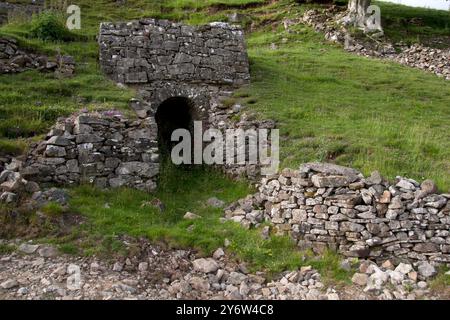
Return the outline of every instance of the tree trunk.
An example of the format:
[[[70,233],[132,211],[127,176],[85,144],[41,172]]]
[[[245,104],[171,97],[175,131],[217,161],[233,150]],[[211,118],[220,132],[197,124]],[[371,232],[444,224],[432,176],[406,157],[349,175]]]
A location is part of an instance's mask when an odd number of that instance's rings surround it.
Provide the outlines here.
[[[348,5],[348,9],[347,14],[344,18],[343,21],[344,24],[348,25],[352,24],[357,27],[364,27],[368,7],[370,6],[371,0],[350,0]]]

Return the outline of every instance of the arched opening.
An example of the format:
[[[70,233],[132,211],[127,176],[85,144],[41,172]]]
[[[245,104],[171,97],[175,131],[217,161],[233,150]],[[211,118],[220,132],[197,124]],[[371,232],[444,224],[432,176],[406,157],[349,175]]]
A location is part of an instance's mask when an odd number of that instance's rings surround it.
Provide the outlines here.
[[[193,130],[193,121],[196,120],[193,104],[189,99],[182,97],[174,97],[166,100],[159,106],[155,116],[155,118],[158,128],[159,147],[161,155],[169,155],[173,147],[178,142],[172,142],[171,137],[173,132],[178,129],[186,129],[192,132]]]

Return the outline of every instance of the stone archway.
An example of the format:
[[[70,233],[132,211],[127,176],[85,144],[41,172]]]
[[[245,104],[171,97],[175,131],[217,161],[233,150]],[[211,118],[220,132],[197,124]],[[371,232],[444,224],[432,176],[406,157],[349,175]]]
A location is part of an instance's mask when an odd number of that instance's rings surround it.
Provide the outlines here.
[[[151,142],[159,146],[148,152],[162,155],[161,145],[170,147],[172,129],[189,127],[195,114],[195,120],[201,121],[203,132],[213,127],[223,130],[230,114],[221,107],[221,101],[227,98],[240,86],[250,83],[250,70],[244,33],[241,27],[219,22],[215,22],[201,26],[191,26],[168,21],[148,18],[122,23],[105,22],[101,24],[99,37],[100,55],[99,60],[101,68],[106,75],[114,81],[136,89],[138,93],[137,98],[131,101],[130,106],[142,121],[149,122],[152,130],[159,131],[160,140]]]
[[[138,92],[138,99],[134,99],[131,108],[134,109],[138,116],[142,118],[155,117],[156,114],[160,106],[168,100],[176,98],[182,98],[188,100],[191,108],[199,120],[208,121],[212,102],[212,96],[215,94],[209,90],[208,86],[188,84],[169,82],[156,82],[151,85],[140,88]]]
[[[185,97],[179,96],[175,97],[169,98],[163,101],[158,107],[155,114],[155,119],[158,130],[158,137],[160,154],[169,153],[171,150],[175,143],[170,140],[173,132],[178,129],[186,129],[192,132],[195,120],[200,120],[199,115],[195,107],[195,103],[191,100]]]
[[[171,148],[171,133],[178,128],[193,129],[193,120],[201,121],[203,131],[213,127],[224,129],[230,113],[220,106],[223,99],[229,97],[236,88],[250,82],[249,66],[244,35],[241,28],[223,23],[212,23],[204,26],[194,27],[164,20],[143,19],[126,23],[101,23],[99,39],[101,69],[113,80],[138,91],[137,98],[131,100],[130,107],[135,111],[138,118],[128,119],[122,114],[115,111],[86,113],[78,113],[57,123],[49,133],[48,138],[30,150],[24,172],[25,178],[40,182],[54,182],[61,184],[93,183],[100,187],[119,187],[126,186],[148,191],[155,190],[161,163],[161,143]]]

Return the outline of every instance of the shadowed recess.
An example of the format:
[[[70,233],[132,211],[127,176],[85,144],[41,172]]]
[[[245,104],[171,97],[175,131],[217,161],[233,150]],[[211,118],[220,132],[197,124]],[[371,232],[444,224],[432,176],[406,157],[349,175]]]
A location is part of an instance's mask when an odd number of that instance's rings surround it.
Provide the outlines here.
[[[159,134],[158,134],[160,153],[169,153],[173,147],[178,142],[172,142],[171,139],[173,132],[178,129],[186,129],[192,132],[193,128],[193,121],[197,118],[195,115],[193,104],[189,99],[182,97],[173,97],[175,98],[170,98],[165,101],[159,106],[155,117],[158,127]]]

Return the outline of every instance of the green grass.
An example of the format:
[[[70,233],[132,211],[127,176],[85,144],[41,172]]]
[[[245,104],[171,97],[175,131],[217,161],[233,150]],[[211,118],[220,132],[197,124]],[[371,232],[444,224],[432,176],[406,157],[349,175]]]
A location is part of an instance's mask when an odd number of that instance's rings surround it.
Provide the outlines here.
[[[16,247],[12,245],[6,244],[0,244],[0,255],[10,254],[16,250]]]
[[[391,179],[400,174],[420,180],[427,178],[434,179],[443,192],[450,189],[450,83],[427,73],[393,63],[358,57],[322,41],[322,36],[314,33],[308,28],[299,26],[297,35],[288,34],[281,30],[274,32],[264,31],[252,34],[248,41],[251,60],[252,84],[242,90],[258,103],[250,105],[251,109],[258,112],[261,118],[270,118],[276,120],[281,133],[281,158],[283,167],[296,167],[301,163],[309,161],[330,161],[360,169],[366,174],[376,169]],[[279,50],[269,50],[272,42],[278,43]],[[289,38],[288,44],[281,44],[281,38]]]
[[[189,247],[194,248],[207,255],[224,246],[225,238],[231,241],[230,251],[248,262],[254,267],[263,267],[273,271],[280,271],[285,268],[299,266],[301,262],[301,254],[294,251],[295,245],[287,238],[275,237],[267,241],[262,239],[258,230],[247,231],[233,222],[220,223],[220,219],[223,215],[223,210],[206,206],[207,199],[214,196],[228,203],[245,196],[252,191],[245,182],[233,182],[214,170],[198,168],[190,169],[165,165],[157,194],[150,194],[128,189],[122,189],[118,191],[102,191],[89,186],[82,186],[72,190],[73,195],[71,205],[74,210],[88,218],[88,222],[79,232],[88,234],[91,239],[109,239],[108,248],[113,238],[122,235],[137,237],[144,236],[153,241],[164,241],[174,247]],[[166,204],[163,212],[147,204],[156,198]],[[200,215],[201,219],[193,221],[182,219],[187,211]],[[95,253],[92,249],[88,244],[88,252]],[[104,245],[97,248],[103,249]]]
[[[129,189],[123,189],[112,191],[103,191],[90,186],[82,186],[72,189],[71,208],[77,213],[87,218],[85,223],[71,234],[56,241],[62,251],[68,253],[83,253],[87,255],[108,256],[112,254],[128,254],[122,243],[118,240],[120,236],[144,237],[154,242],[163,242],[174,248],[193,248],[203,255],[210,255],[219,247],[224,247],[225,239],[229,240],[231,244],[226,250],[240,260],[246,261],[252,271],[259,270],[266,270],[269,276],[284,270],[295,270],[305,265],[312,265],[322,272],[323,277],[329,281],[347,283],[350,275],[339,267],[340,256],[328,251],[323,258],[297,249],[295,244],[289,237],[271,236],[269,240],[263,240],[260,229],[245,230],[237,223],[219,221],[223,214],[221,209],[213,208],[206,205],[207,199],[214,196],[229,203],[245,196],[252,191],[244,181],[230,181],[220,173],[211,169],[177,167],[165,164],[159,189],[155,194],[149,194]],[[147,204],[156,198],[165,204],[164,212]],[[201,219],[191,221],[182,218],[187,211],[200,215]],[[81,252],[77,248],[81,248]]]
[[[126,20],[147,16],[179,19],[192,23],[202,23],[217,19],[226,20],[225,13],[237,10],[232,6],[258,3],[262,6],[241,9],[260,26],[259,31],[248,34],[248,44],[251,63],[252,82],[241,101],[262,117],[277,120],[283,136],[282,147],[283,166],[296,167],[299,163],[313,160],[330,161],[359,168],[366,174],[378,169],[386,176],[406,175],[419,180],[429,178],[435,179],[442,191],[450,189],[449,128],[450,85],[432,75],[392,63],[357,57],[323,41],[321,36],[302,26],[295,27],[298,34],[288,34],[280,27],[274,29],[272,23],[297,14],[305,9],[286,0],[264,5],[265,1],[169,1],[163,2],[131,0],[127,6],[119,6],[108,1],[89,2],[80,0],[82,11],[82,30],[78,32],[92,40],[80,42],[46,42],[28,37],[29,24],[13,24],[0,29],[0,33],[14,35],[29,47],[48,52],[61,51],[75,56],[79,64],[75,78],[62,81],[49,74],[43,75],[35,71],[0,77],[0,144],[9,150],[16,149],[9,141],[31,137],[44,133],[57,118],[82,108],[97,109],[115,108],[128,111],[127,102],[133,95],[133,91],[119,89],[102,75],[97,63],[98,48],[94,40],[100,20]],[[443,15],[440,11],[414,9],[382,3],[382,10],[387,18],[390,13],[402,17],[415,13],[423,17],[435,34],[441,34],[447,30],[440,19],[432,17]],[[211,6],[225,3],[209,15],[204,14]],[[271,42],[278,43],[279,50],[269,50]],[[281,38],[288,38],[288,44],[281,43]]]
[[[22,154],[27,148],[27,142],[21,139],[10,139],[0,138],[0,156],[9,155],[17,156],[18,155]]]
[[[408,44],[417,43],[417,42],[436,47],[446,47],[450,46],[450,11],[417,8],[383,2],[375,2],[381,9],[382,25],[384,29],[386,36],[396,42],[402,41]],[[442,43],[432,41],[437,39],[441,40]]]
[[[66,210],[58,203],[54,202],[49,202],[43,207],[39,210],[48,216],[51,217],[58,217],[63,215],[63,212],[64,214]]]
[[[76,255],[80,254],[80,250],[79,249],[75,244],[71,243],[63,243],[65,244],[60,244],[58,247],[59,251],[65,254]]]
[[[354,272],[345,270],[341,268],[341,263],[342,259],[339,255],[332,251],[327,251],[318,259],[314,259],[310,261],[311,266],[320,271],[320,273],[323,278],[326,285],[332,284],[336,284],[341,285],[351,284],[351,278]]]
[[[450,275],[445,274],[450,270],[450,268],[448,267],[441,267],[437,275],[432,281],[430,284],[430,288],[433,292],[437,292],[446,294],[447,298],[449,297],[450,293]]]
[[[42,74],[37,71],[29,71],[21,74],[2,76],[0,78],[0,137],[9,138],[22,138],[31,137],[46,132],[58,117],[67,115],[83,108],[92,109],[109,109],[114,108],[128,111],[128,101],[134,95],[128,90],[121,90],[101,75],[94,63],[85,66],[81,65],[77,70],[77,75],[73,78],[61,81],[52,74]]]

